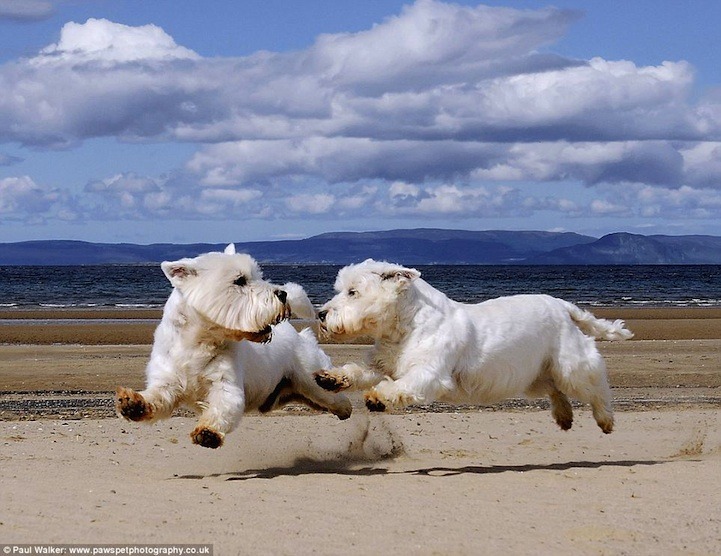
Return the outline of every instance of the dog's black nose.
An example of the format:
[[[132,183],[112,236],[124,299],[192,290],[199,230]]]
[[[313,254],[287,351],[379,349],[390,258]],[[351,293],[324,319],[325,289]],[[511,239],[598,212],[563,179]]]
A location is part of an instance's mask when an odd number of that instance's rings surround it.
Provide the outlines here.
[[[283,290],[275,290],[275,295],[279,298],[282,303],[285,303],[287,298],[287,292]]]
[[[318,317],[321,322],[324,322],[328,312],[327,310],[323,310],[318,313]]]

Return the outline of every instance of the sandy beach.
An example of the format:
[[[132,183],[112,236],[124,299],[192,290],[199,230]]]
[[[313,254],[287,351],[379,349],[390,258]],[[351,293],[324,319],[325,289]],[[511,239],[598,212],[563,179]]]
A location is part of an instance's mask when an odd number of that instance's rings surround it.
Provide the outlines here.
[[[119,384],[140,388],[159,311],[0,312],[0,419],[3,505],[0,511],[0,543],[212,543],[215,554],[588,554],[718,554],[721,547],[721,308],[690,309],[596,309],[597,316],[624,318],[637,337],[628,342],[598,344],[607,361],[618,418],[615,433],[603,436],[586,407],[577,407],[573,430],[560,432],[542,401],[511,400],[493,407],[449,407],[436,404],[388,414],[369,414],[356,396],[354,415],[346,422],[296,406],[266,416],[248,415],[222,448],[214,451],[191,445],[188,436],[194,421],[187,413],[150,426],[124,422],[113,416],[110,392]],[[323,345],[336,364],[363,357],[368,345]]]

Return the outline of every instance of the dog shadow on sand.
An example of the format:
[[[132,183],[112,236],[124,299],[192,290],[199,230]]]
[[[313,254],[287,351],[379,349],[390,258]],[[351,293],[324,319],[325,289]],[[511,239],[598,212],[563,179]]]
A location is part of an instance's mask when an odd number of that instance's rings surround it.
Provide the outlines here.
[[[186,475],[174,477],[174,479],[195,480],[210,478],[223,478],[227,481],[241,481],[253,479],[273,479],[281,477],[296,477],[321,474],[367,477],[381,475],[411,475],[442,478],[468,474],[487,475],[506,473],[524,473],[538,471],[565,471],[575,469],[597,469],[609,467],[631,468],[638,466],[652,466],[670,463],[674,460],[573,461],[542,464],[499,465],[441,466],[426,467],[415,469],[397,470],[369,465],[358,467],[359,464],[368,463],[367,459],[360,461],[349,458],[341,460],[336,459],[322,460],[303,456],[286,465],[275,466],[259,469],[251,469],[235,472],[205,475]]]
[[[223,479],[227,481],[241,481],[253,479],[273,479],[281,477],[298,477],[312,475],[337,475],[363,477],[393,475],[411,475],[431,477],[449,477],[461,475],[488,475],[504,473],[523,473],[539,471],[566,471],[574,469],[596,469],[610,467],[632,468],[638,466],[652,466],[672,462],[674,459],[660,460],[638,460],[630,459],[610,461],[574,461],[539,464],[439,466],[405,469],[393,469],[381,464],[397,461],[407,455],[403,444],[396,434],[388,426],[372,427],[367,421],[356,430],[355,435],[344,449],[327,451],[319,454],[298,456],[292,461],[285,464],[233,472],[200,475],[192,474],[172,477],[173,479],[198,480],[209,478]],[[412,463],[412,459],[406,458],[404,463]]]

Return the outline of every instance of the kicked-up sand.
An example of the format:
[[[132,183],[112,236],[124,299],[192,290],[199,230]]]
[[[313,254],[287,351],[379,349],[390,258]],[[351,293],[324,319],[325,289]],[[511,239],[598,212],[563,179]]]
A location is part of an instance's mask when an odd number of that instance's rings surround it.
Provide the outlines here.
[[[437,404],[389,414],[369,414],[355,395],[355,412],[347,422],[296,406],[264,416],[248,415],[220,450],[204,449],[189,443],[194,421],[188,413],[151,425],[128,423],[112,416],[111,391],[120,384],[141,389],[155,314],[127,320],[128,314],[72,314],[0,316],[0,466],[1,472],[0,543],[176,543],[213,544],[215,554],[721,554],[721,310],[607,310],[593,311],[600,316],[625,319],[640,340],[598,344],[607,361],[616,407],[616,429],[610,436],[600,432],[587,407],[576,407],[574,427],[565,433],[557,427],[544,403],[513,400],[491,407],[453,407]],[[324,345],[336,365],[365,356],[368,345]]]

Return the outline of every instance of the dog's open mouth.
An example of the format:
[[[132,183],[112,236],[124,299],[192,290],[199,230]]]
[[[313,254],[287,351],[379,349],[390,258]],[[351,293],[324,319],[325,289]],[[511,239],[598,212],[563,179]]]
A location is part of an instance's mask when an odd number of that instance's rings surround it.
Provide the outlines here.
[[[286,305],[282,313],[275,318],[271,324],[266,325],[263,329],[253,332],[237,330],[229,330],[228,333],[229,337],[237,341],[246,340],[257,343],[267,343],[271,341],[274,326],[286,320],[290,319],[291,313],[290,307]]]
[[[334,335],[330,332],[325,323],[319,321],[318,327],[320,336],[323,338],[331,339]]]
[[[272,337],[272,325],[268,325],[261,330],[253,332],[237,330],[228,330],[227,334],[229,338],[238,341],[246,340],[257,343],[266,343],[270,341]]]

